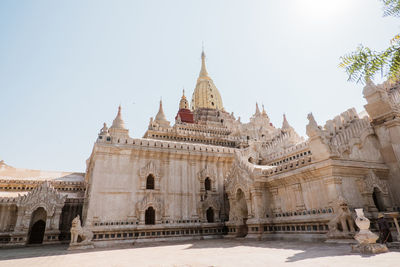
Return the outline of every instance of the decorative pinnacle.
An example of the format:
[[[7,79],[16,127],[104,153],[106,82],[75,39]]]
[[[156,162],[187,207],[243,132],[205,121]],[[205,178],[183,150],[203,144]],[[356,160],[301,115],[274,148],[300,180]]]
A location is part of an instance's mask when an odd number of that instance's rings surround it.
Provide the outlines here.
[[[282,129],[289,129],[290,127],[289,123],[288,122],[285,114],[283,114],[283,118]]]
[[[179,109],[188,109],[189,107],[185,94],[185,90],[183,88],[183,94],[179,103]]]
[[[162,100],[160,100],[159,110],[156,116],[154,121],[158,123],[163,126],[169,126],[169,122],[167,120],[163,110]]]
[[[181,100],[181,101],[184,100],[186,100],[185,91],[184,87],[183,89],[182,95]]]
[[[116,118],[115,118],[111,127],[112,128],[120,128],[125,129],[124,121],[123,121],[121,113],[121,105],[119,105],[118,110],[118,112]]]
[[[257,101],[256,104],[256,110],[255,114],[260,114],[260,112],[259,107]]]
[[[208,77],[208,73],[206,69],[205,60],[205,56],[206,58],[204,51],[205,50],[202,50],[201,57],[202,62],[201,69],[199,77]]]

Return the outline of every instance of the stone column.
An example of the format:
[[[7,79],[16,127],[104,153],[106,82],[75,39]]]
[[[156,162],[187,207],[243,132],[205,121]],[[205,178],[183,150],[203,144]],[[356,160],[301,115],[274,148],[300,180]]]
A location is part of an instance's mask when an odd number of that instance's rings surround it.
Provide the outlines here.
[[[212,186],[212,189],[216,189],[215,190],[218,194],[218,198],[220,201],[220,213],[219,211],[220,216],[218,216],[219,220],[220,221],[221,221],[226,218],[225,210],[224,195],[224,186],[223,184],[225,172],[224,174],[224,162],[220,160],[218,160],[217,164],[217,168],[216,179]],[[218,178],[221,177],[221,179]]]
[[[62,211],[62,209],[61,208],[57,208],[55,212],[54,213],[52,221],[52,229],[59,230],[59,224]]]
[[[46,220],[46,224],[45,233],[47,229],[48,230],[51,230],[52,228],[52,223],[51,225],[52,219],[52,217],[48,216],[47,216]]]
[[[245,197],[246,201],[247,209],[248,213],[248,217],[247,218],[249,219],[254,217],[254,214],[252,205],[251,196],[247,196],[249,197]]]
[[[140,215],[139,222],[140,225],[144,225],[145,223],[145,211],[140,211]]]
[[[236,201],[235,196],[233,196],[229,194],[228,196],[229,206],[229,222],[233,222],[233,218],[235,213],[236,206],[235,203]]]
[[[22,231],[24,226],[23,223],[24,214],[24,210],[23,207],[19,206],[19,207],[17,206],[18,211],[17,214],[17,219],[15,227],[15,231]]]
[[[201,217],[200,214],[197,214],[198,210],[197,203],[198,205],[199,200],[197,196],[198,192],[201,192],[197,190],[197,184],[198,180],[196,176],[195,169],[195,162],[192,160],[190,160],[188,165],[187,165],[189,169],[186,170],[186,172],[190,178],[194,183],[192,186],[192,207],[193,205],[192,213],[192,217],[196,219],[200,218]],[[201,190],[200,186],[199,189],[200,190]]]
[[[170,162],[168,158],[168,161],[164,161],[162,171],[160,167],[159,171],[159,175],[162,175],[162,179],[160,176],[160,195],[163,199],[165,204],[163,206],[163,216],[162,220],[167,221],[165,220],[170,220],[171,214],[171,205],[168,204],[169,198],[169,194],[171,189],[171,185],[168,182],[168,177],[170,177],[174,175],[175,174],[171,174],[171,171],[169,166]],[[145,211],[141,212],[140,210],[139,214],[140,214],[139,218],[139,224],[142,220],[144,225],[144,213]],[[161,181],[165,181],[164,182],[165,187],[163,189],[161,186]],[[143,220],[142,218],[143,215]]]
[[[252,200],[252,206],[254,209],[254,217],[258,219],[260,219],[263,217],[262,210],[263,212],[262,205],[262,191],[259,189],[253,189],[251,190]]]
[[[32,213],[27,214],[26,212],[23,217],[22,222],[23,230],[29,230],[29,228],[31,225],[30,226],[31,221]]]

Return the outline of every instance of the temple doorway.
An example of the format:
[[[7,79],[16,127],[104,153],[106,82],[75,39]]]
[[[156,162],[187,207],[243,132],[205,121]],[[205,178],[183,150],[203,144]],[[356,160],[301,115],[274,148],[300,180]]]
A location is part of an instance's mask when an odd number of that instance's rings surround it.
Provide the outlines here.
[[[210,207],[209,207],[206,212],[207,220],[208,223],[213,223],[214,221],[214,210]]]
[[[28,244],[41,244],[43,241],[45,231],[47,214],[44,208],[40,207],[33,212],[31,218],[29,233]]]
[[[247,205],[244,193],[241,189],[238,189],[236,195],[236,207],[238,212],[239,220],[239,229],[238,227],[237,237],[244,237],[247,235],[248,231],[247,222],[246,224],[248,217],[248,212]]]
[[[148,225],[154,225],[155,223],[155,211],[153,207],[149,207],[145,212],[145,224]]]
[[[385,209],[383,204],[382,193],[377,187],[375,187],[372,194],[373,200],[375,205],[379,212],[380,211],[384,211]]]

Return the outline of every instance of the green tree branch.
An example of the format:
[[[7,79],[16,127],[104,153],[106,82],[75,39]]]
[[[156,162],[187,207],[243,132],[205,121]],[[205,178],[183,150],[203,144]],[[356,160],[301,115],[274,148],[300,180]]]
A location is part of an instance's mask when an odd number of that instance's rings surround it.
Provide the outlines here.
[[[371,50],[371,49],[360,44],[356,51],[341,57],[339,67],[344,68],[348,76],[348,81],[365,83],[366,80],[374,77],[380,71],[381,76],[394,81],[399,80],[400,68],[400,35],[396,35],[391,41],[389,47],[385,50],[379,52]],[[400,0],[381,0],[383,3],[384,16],[393,16],[400,17]]]

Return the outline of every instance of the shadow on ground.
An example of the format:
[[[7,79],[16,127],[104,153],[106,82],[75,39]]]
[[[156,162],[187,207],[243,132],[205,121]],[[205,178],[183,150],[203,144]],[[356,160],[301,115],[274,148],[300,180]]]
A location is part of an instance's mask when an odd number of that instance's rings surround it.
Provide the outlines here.
[[[363,254],[351,253],[351,244],[340,244],[317,242],[286,241],[257,241],[245,239],[235,239],[231,240],[224,240],[224,244],[217,246],[212,246],[212,240],[194,243],[187,249],[215,248],[225,248],[241,246],[249,246],[253,247],[275,249],[288,250],[301,251],[287,258],[285,262],[295,262],[307,259],[351,255],[359,255],[360,257],[367,258],[375,256],[374,254]],[[400,252],[399,250],[390,249],[393,252]]]
[[[317,243],[293,241],[259,241],[244,239],[210,239],[208,240],[171,241],[146,243],[132,243],[121,246],[117,246],[109,248],[99,248],[84,250],[72,251],[68,251],[68,245],[52,245],[32,246],[17,248],[8,248],[0,249],[0,261],[16,259],[20,259],[36,257],[42,257],[63,255],[85,253],[91,253],[101,251],[108,251],[125,249],[146,248],[165,246],[180,246],[185,245],[184,249],[191,249],[230,248],[243,246],[248,247],[264,248],[301,251],[286,259],[286,262],[295,262],[307,259],[337,256],[353,255],[357,255],[350,252],[351,250],[350,245],[346,244],[337,244]],[[360,255],[360,257],[372,257],[375,255]],[[392,252],[399,251],[391,249]]]

